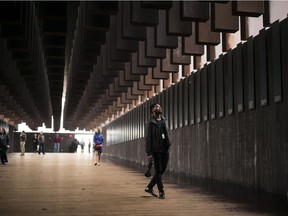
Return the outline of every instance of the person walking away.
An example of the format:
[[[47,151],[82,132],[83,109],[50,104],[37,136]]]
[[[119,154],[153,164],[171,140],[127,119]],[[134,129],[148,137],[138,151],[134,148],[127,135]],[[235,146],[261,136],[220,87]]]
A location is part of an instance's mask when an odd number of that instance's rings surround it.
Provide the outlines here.
[[[44,147],[45,142],[45,138],[43,132],[41,132],[38,136],[39,149],[38,152],[39,156],[40,155],[42,151],[43,155],[45,155],[45,145]]]
[[[25,131],[22,131],[20,134],[20,153],[21,151],[20,156],[24,156],[25,154],[25,149],[26,141],[27,137]]]
[[[95,132],[93,138],[93,146],[95,153],[95,161],[94,165],[96,166],[97,164],[100,165],[100,161],[102,152],[102,149],[104,138],[102,134],[102,128],[100,127],[98,127]]]
[[[81,153],[84,153],[84,149],[85,143],[83,139],[80,141],[81,151]]]
[[[146,152],[148,161],[151,161],[153,158],[155,172],[153,177],[145,189],[145,193],[146,192],[154,196],[158,196],[154,192],[153,187],[157,184],[158,189],[159,193],[158,199],[165,199],[165,195],[164,188],[162,180],[162,176],[166,170],[169,158],[169,153],[170,143],[168,129],[166,122],[166,120],[162,115],[162,110],[161,106],[157,103],[153,103],[150,107],[150,112],[152,115],[150,121],[147,123],[145,132]]]
[[[3,128],[1,128],[0,131],[0,152],[1,162],[3,165],[7,165],[8,163],[7,153],[7,149],[9,148],[10,139],[8,134],[7,134],[5,129]]]
[[[60,151],[60,147],[61,137],[60,139],[59,134],[56,134],[56,135],[53,140],[54,146],[54,153],[59,153]]]
[[[34,134],[34,136],[32,140],[33,147],[32,145],[33,149],[33,152],[36,153],[37,152],[38,140],[37,134]]]
[[[89,138],[88,147],[88,152],[90,153],[91,146],[91,142]]]

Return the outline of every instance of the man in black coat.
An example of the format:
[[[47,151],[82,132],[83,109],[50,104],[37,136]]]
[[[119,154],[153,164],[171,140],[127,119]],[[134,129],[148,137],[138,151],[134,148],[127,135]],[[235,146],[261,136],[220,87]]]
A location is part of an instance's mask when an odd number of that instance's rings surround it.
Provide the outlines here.
[[[10,139],[4,128],[0,128],[0,155],[1,163],[4,165],[8,164],[7,154],[7,150],[9,147]]]
[[[145,193],[146,192],[154,196],[158,196],[154,193],[153,188],[156,184],[159,191],[159,199],[165,199],[165,195],[164,188],[162,181],[162,175],[166,170],[169,158],[169,151],[170,143],[168,129],[166,123],[166,119],[162,115],[162,110],[161,106],[157,103],[153,103],[150,107],[150,111],[152,115],[150,121],[147,123],[145,136],[146,140],[146,153],[149,162],[153,159],[154,163],[155,172],[153,177],[148,185],[145,189]]]

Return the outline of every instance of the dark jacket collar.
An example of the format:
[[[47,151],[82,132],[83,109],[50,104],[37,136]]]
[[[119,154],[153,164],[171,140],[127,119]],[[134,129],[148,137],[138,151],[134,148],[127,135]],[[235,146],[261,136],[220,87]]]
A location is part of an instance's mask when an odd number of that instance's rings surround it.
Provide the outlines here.
[[[152,117],[151,115],[151,117],[150,121],[156,124],[157,124],[156,120],[153,115]],[[161,120],[167,121],[166,120],[166,118],[162,116],[161,115]]]

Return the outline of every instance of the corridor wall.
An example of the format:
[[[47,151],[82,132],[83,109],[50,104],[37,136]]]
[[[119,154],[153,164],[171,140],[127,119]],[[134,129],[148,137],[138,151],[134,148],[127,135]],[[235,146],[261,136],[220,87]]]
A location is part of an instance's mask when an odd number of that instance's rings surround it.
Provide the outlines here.
[[[105,126],[106,145],[104,152],[108,155],[132,162],[142,164],[146,162],[144,133],[145,135],[145,124],[150,117],[149,106],[154,102],[160,103],[164,110],[164,114],[168,119],[172,143],[168,170],[177,174],[183,174],[189,176],[221,181],[278,194],[286,195],[288,190],[288,87],[288,18],[284,20],[274,22],[270,28],[261,30],[258,36],[248,38],[246,42],[238,44],[237,48],[228,51],[194,73],[157,95]]]

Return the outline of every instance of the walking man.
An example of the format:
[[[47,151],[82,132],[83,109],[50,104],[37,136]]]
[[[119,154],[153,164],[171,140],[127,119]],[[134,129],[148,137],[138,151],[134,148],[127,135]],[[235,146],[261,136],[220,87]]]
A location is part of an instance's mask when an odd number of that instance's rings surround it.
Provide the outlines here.
[[[25,131],[22,131],[20,134],[20,150],[21,152],[20,156],[24,156],[25,154],[25,146],[27,137]]]
[[[59,134],[56,134],[56,135],[53,140],[54,146],[54,153],[59,153],[60,151],[60,147],[61,137],[60,139]]]
[[[164,188],[162,181],[162,175],[166,170],[169,158],[169,151],[170,143],[168,129],[166,123],[166,119],[162,115],[162,110],[161,106],[157,103],[153,103],[150,107],[150,111],[152,115],[150,120],[147,124],[145,133],[146,143],[146,152],[148,161],[151,161],[153,158],[154,164],[155,172],[153,177],[148,185],[145,189],[145,193],[146,192],[154,196],[158,196],[154,193],[153,188],[156,184],[159,192],[159,199],[165,199],[165,195]]]
[[[40,156],[41,151],[44,156],[45,154],[45,138],[43,132],[42,132],[38,135],[38,139],[39,147],[38,153]]]

